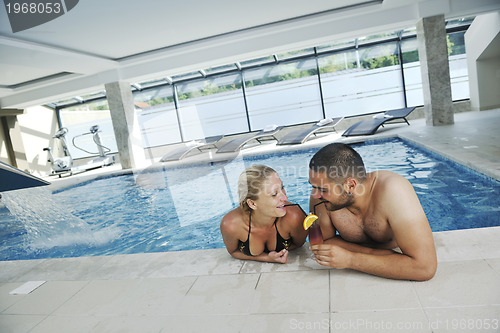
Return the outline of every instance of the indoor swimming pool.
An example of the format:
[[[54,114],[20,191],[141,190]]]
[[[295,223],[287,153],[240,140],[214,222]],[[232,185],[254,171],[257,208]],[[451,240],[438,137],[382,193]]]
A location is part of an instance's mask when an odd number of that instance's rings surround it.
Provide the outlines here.
[[[220,248],[224,247],[218,226],[223,215],[237,205],[236,183],[241,170],[253,164],[265,164],[275,169],[283,181],[290,201],[299,204],[307,211],[310,188],[308,181],[308,162],[319,147],[289,152],[270,153],[265,155],[240,157],[229,161],[170,168],[165,165],[152,168],[140,173],[104,178],[81,184],[52,194],[43,188],[26,189],[4,193],[5,208],[0,208],[0,260],[71,257]],[[425,211],[433,231],[437,231],[500,226],[500,183],[469,169],[400,139],[387,139],[353,145],[363,158],[368,172],[381,169],[390,170],[406,177],[413,185]]]

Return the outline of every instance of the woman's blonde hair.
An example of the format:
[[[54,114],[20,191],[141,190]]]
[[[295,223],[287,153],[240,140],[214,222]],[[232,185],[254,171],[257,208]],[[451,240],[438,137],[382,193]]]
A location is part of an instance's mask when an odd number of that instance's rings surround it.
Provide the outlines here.
[[[238,193],[240,206],[244,212],[250,214],[252,210],[248,205],[247,200],[249,199],[253,200],[257,200],[261,191],[262,191],[263,184],[268,178],[268,177],[276,172],[275,170],[267,166],[263,165],[252,165],[246,169],[240,174],[238,182]]]

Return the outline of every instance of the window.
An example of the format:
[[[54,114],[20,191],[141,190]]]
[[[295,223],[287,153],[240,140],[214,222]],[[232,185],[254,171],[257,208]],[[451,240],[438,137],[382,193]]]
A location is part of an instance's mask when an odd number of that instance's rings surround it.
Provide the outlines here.
[[[318,60],[320,68],[322,87],[326,117],[348,116],[404,107],[404,101],[402,93],[403,89],[396,42],[391,42],[357,49],[320,57]]]
[[[141,128],[141,135],[144,148],[148,148],[177,142],[181,141],[181,135],[177,117],[172,86],[166,85],[134,93],[134,104],[140,128]]]
[[[418,51],[418,43],[416,38],[402,40],[401,45],[403,64],[403,73],[405,82],[406,98],[408,107],[424,105],[422,85],[422,79]]]
[[[465,31],[461,31],[448,34],[447,37],[449,60],[450,76],[452,95],[452,100],[470,99],[470,93],[469,89],[467,61],[465,51],[465,41],[464,39]]]
[[[323,118],[317,74],[317,68],[315,58],[296,61],[263,67],[244,71],[247,99],[248,111],[252,130],[258,130],[274,124],[283,126],[313,121]]]
[[[184,136],[184,141],[199,139],[210,136],[243,132],[248,131],[248,126],[242,89],[241,73],[218,76],[188,82],[176,85],[177,94],[179,101],[178,107],[181,128]]]
[[[66,137],[67,146],[73,159],[88,157],[98,155],[98,150],[96,144],[93,139],[90,129],[93,125],[98,125],[100,130],[99,134],[102,144],[113,152],[117,152],[117,147],[108,104],[106,98],[98,101],[85,103],[59,110],[59,114],[61,121],[62,127],[66,127],[68,130]]]

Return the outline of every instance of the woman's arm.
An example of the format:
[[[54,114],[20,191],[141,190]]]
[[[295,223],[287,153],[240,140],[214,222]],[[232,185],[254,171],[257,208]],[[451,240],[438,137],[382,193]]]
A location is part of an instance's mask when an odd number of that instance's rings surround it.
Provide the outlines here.
[[[289,228],[290,232],[289,233],[293,240],[293,243],[289,246],[289,250],[292,250],[301,247],[305,242],[309,231],[303,229],[303,223],[305,215],[301,208],[297,206],[288,206],[287,209],[287,213],[285,222]]]

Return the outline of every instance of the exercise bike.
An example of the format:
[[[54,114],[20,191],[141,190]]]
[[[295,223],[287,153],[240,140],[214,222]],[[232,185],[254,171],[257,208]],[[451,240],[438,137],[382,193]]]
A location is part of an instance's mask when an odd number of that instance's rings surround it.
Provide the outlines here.
[[[55,133],[52,137],[60,140],[64,156],[60,157],[54,158],[51,147],[43,148],[43,151],[48,151],[48,162],[50,162],[52,167],[52,174],[61,177],[63,173],[68,173],[72,174],[71,169],[73,165],[73,160],[70,154],[65,137],[69,130],[65,127],[63,127]]]
[[[103,145],[102,145],[99,134],[100,130],[98,125],[95,125],[90,128],[89,132],[76,136],[71,140],[74,147],[89,154],[95,154],[97,153],[90,152],[80,147],[75,144],[75,139],[87,135],[92,135],[94,143],[96,144],[98,151],[98,156],[94,158],[85,164],[78,166],[73,166],[73,160],[69,151],[65,137],[68,132],[68,129],[64,127],[55,133],[53,137],[59,139],[65,156],[57,158],[54,158],[50,147],[42,149],[48,151],[49,157],[48,161],[52,164],[52,174],[61,176],[65,173],[69,173],[69,175],[111,165],[115,163],[115,157],[111,155],[107,155],[111,150]]]

